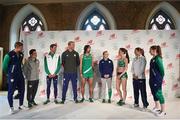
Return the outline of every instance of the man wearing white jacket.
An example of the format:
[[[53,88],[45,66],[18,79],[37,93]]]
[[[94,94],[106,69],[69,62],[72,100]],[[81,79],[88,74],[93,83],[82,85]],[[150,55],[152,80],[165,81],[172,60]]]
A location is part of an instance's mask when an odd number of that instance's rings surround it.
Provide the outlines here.
[[[50,50],[49,54],[45,55],[44,60],[44,65],[45,71],[47,75],[46,81],[47,83],[47,99],[44,103],[44,104],[48,104],[50,101],[50,95],[51,81],[53,81],[54,91],[54,101],[57,105],[58,104],[57,97],[57,90],[58,92],[57,88],[58,76],[60,70],[61,64],[60,59],[60,55],[56,54],[56,50],[57,46],[56,44],[51,44],[50,46]]]

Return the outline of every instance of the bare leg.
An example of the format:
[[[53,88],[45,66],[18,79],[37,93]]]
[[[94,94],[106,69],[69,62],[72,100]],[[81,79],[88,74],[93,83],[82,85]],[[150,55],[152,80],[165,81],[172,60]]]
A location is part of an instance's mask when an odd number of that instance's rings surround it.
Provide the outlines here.
[[[122,93],[120,89],[121,81],[119,78],[116,78],[116,89],[118,94],[120,98],[121,100],[122,98]]]
[[[127,79],[123,79],[121,80],[122,84],[123,96],[123,101],[125,102],[127,94],[127,89],[126,91],[127,83]]]
[[[84,98],[85,89],[86,79],[84,78],[82,78],[81,85],[81,90],[82,98]]]
[[[93,96],[93,78],[91,78],[88,80],[89,88],[89,93],[91,99]]]
[[[165,104],[161,104],[161,111],[164,112],[165,112]]]
[[[155,108],[158,109],[159,109],[159,101],[155,101]]]

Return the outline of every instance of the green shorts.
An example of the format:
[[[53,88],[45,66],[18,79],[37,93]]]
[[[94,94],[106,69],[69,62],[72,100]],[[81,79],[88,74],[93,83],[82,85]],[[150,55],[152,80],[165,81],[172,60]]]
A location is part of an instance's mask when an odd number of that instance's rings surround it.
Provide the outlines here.
[[[88,73],[83,73],[83,77],[87,79],[95,77],[94,76],[93,71],[89,71]]]
[[[124,80],[122,79],[127,79],[128,77],[128,75],[126,71],[119,79]],[[123,73],[119,72],[118,71],[117,75],[121,75]]]

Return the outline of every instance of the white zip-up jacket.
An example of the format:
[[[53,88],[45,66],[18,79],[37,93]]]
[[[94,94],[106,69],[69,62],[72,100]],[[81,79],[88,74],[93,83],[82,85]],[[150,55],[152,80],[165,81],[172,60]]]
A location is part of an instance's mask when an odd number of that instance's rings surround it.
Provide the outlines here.
[[[49,75],[49,74],[53,75],[53,74],[57,75],[59,72],[61,66],[60,59],[60,55],[58,54],[51,55],[50,53],[46,55],[44,60],[45,70],[46,74]]]
[[[135,58],[134,57],[132,64],[131,70],[132,74],[133,74],[139,78],[137,79],[145,79],[145,72],[146,62],[146,58],[144,56],[140,56]]]

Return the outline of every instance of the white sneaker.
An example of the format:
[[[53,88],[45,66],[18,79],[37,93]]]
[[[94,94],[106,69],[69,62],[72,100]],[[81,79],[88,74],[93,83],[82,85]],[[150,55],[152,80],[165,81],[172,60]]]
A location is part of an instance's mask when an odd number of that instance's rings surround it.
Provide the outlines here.
[[[23,106],[25,105],[20,105],[22,106],[19,106],[19,110],[27,110],[27,107]]]
[[[159,109],[155,108],[153,108],[152,111],[154,113],[159,113],[161,111]]]
[[[148,111],[147,107],[143,107],[142,110],[143,112],[147,112]]]
[[[14,107],[11,107],[9,111],[9,114],[15,114],[15,112]]]
[[[139,104],[134,104],[133,106],[134,108],[138,108],[139,106]]]
[[[166,113],[161,111],[158,113],[156,113],[156,116],[161,117],[165,116],[166,114]]]

